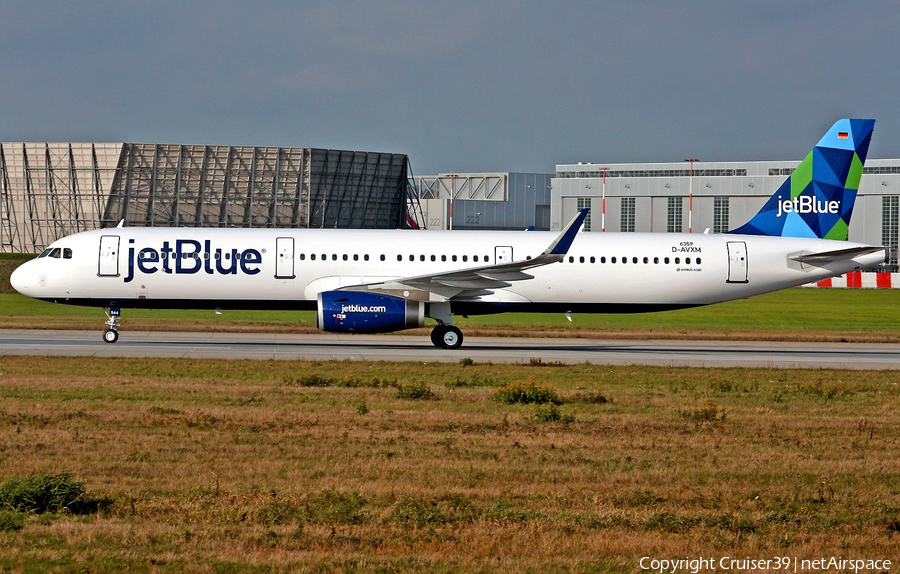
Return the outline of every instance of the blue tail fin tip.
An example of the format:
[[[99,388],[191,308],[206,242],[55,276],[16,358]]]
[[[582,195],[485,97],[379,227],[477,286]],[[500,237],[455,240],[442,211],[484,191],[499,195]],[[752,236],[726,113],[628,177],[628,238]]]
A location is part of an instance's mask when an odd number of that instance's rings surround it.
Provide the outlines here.
[[[735,234],[823,238],[845,240],[859,183],[875,123],[875,119],[842,119],[837,121],[749,222],[729,232]]]

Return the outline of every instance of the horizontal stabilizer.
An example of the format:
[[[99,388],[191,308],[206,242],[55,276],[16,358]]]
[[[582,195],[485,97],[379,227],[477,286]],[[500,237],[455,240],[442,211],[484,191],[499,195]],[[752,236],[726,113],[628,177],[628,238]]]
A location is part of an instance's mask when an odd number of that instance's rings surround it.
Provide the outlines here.
[[[838,261],[844,261],[880,251],[884,251],[885,247],[867,246],[863,246],[817,253],[803,253],[787,256],[792,260],[801,263],[810,265],[819,266]]]

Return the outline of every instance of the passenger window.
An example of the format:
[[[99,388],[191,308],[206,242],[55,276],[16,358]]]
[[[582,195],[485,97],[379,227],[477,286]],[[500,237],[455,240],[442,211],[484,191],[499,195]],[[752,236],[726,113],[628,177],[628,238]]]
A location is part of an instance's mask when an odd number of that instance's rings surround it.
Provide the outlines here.
[[[463,262],[467,262],[468,260],[468,256],[463,254],[462,259]]]
[[[476,255],[472,257],[474,262],[478,262],[479,258],[480,257]]]
[[[398,262],[402,261],[402,255],[398,254],[397,257]]]
[[[364,261],[369,261],[369,256],[370,255],[366,254],[364,256]]]
[[[425,261],[425,255],[420,255],[420,261]]]
[[[654,264],[658,264],[659,263],[659,259],[658,257],[654,257]]]
[[[701,258],[698,257],[696,260],[696,264],[699,265],[701,264]]]
[[[63,251],[63,258],[66,259],[72,259],[72,249],[70,248],[64,248]]]
[[[305,254],[301,253],[299,256],[299,258],[301,261],[305,260]]]
[[[645,257],[643,259],[643,263],[645,264],[649,263],[649,258]]]
[[[409,261],[413,262],[415,260],[415,256],[411,254],[410,256],[409,254]]]
[[[685,263],[688,264],[692,263],[691,262],[691,257],[690,259],[689,257],[685,259]]]
[[[574,262],[574,258],[573,256],[569,256],[569,258],[568,258],[570,263],[573,263]]]
[[[632,263],[636,264],[638,263],[638,259],[637,257],[633,257],[632,259]]]
[[[664,264],[668,264],[670,263],[670,259],[668,257],[664,258]]]
[[[676,257],[674,261],[675,265],[680,264],[680,258],[678,257]]]
[[[615,264],[617,260],[616,261],[616,257],[612,257],[611,259],[611,263]]]
[[[590,263],[595,263],[595,258],[596,257],[592,256],[590,258]]]
[[[452,261],[455,262],[457,261],[457,256],[455,255],[452,256]]]
[[[627,264],[628,263],[628,259],[627,257],[623,257],[622,256],[621,261],[623,264]]]
[[[600,259],[601,264],[605,264],[606,263],[606,259],[605,256],[602,256]]]
[[[353,260],[356,261],[358,261],[359,257],[358,254],[354,254],[353,256]]]
[[[436,257],[437,256],[433,255],[432,254],[430,258],[432,262],[435,262],[436,261]]]
[[[441,261],[444,262],[446,262],[447,258],[446,255],[442,255],[441,257]]]
[[[316,259],[316,253],[315,255],[314,253],[310,255],[310,259],[313,261],[317,260]]]
[[[347,254],[343,254],[342,260],[346,261],[348,260],[348,256]]]

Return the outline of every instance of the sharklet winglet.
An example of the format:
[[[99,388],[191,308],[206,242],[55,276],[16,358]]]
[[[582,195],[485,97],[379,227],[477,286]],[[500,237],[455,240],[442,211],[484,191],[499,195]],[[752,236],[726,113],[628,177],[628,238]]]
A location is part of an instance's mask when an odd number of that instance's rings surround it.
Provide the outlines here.
[[[542,255],[565,255],[571,246],[577,234],[589,212],[589,208],[585,208],[580,210],[578,214],[574,217]]]

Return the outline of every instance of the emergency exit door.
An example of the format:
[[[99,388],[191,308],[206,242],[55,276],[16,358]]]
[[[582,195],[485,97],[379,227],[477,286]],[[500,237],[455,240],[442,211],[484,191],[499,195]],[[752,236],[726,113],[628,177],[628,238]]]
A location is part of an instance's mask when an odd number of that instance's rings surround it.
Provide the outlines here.
[[[100,240],[98,272],[99,276],[119,276],[119,268],[118,264],[119,258],[119,250],[120,236],[115,236],[103,235]]]
[[[748,283],[748,271],[747,248],[745,242],[727,242],[728,258],[728,275],[727,282],[732,283]]]
[[[294,238],[288,237],[280,237],[276,239],[276,270],[275,277],[282,279],[292,279],[295,277],[294,268]]]
[[[498,264],[508,263],[512,262],[512,255],[513,255],[511,246],[495,246],[495,263]]]

